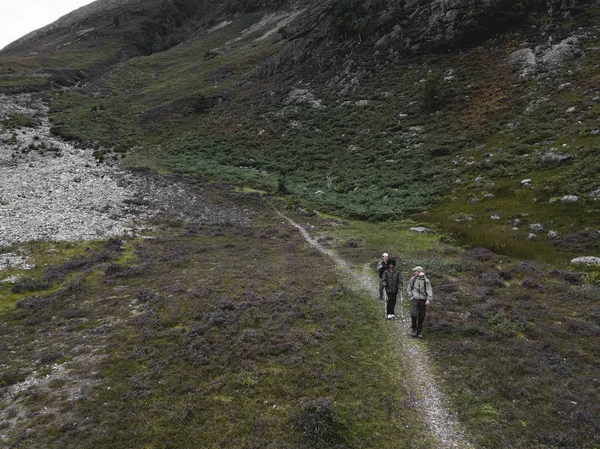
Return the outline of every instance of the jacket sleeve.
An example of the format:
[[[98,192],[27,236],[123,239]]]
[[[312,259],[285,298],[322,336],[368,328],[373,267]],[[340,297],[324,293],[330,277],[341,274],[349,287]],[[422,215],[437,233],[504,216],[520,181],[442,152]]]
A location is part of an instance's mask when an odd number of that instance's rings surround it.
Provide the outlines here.
[[[431,283],[429,279],[427,277],[426,282],[426,287],[427,301],[432,301],[433,299],[433,293]]]
[[[411,284],[412,284],[414,278],[411,278],[408,283],[407,287],[407,291],[408,299],[411,300],[412,300],[412,288]]]

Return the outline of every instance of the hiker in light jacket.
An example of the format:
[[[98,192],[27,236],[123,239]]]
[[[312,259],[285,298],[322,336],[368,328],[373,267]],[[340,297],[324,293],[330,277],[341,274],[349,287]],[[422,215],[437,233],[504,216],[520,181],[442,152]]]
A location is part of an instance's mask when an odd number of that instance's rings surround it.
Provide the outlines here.
[[[408,293],[408,297],[411,301],[411,310],[412,336],[415,337],[422,338],[422,329],[427,309],[430,305],[433,298],[433,294],[431,284],[428,278],[425,276],[423,268],[420,265],[412,269],[413,273],[413,276],[410,280],[407,287]]]
[[[396,261],[391,258],[388,263],[388,270],[383,273],[383,284],[385,288],[387,296],[387,319],[391,319],[395,318],[395,307],[398,293],[403,287],[402,277],[400,271],[395,270]]]
[[[388,270],[388,254],[383,252],[381,260],[378,262],[376,270],[377,270],[379,278],[379,299],[381,300],[385,299],[383,297],[384,286],[383,285],[383,275],[386,270]]]

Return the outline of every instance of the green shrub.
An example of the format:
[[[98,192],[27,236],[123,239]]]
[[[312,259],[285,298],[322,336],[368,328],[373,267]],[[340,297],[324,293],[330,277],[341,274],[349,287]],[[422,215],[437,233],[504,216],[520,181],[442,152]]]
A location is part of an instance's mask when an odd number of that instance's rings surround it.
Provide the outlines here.
[[[294,426],[301,431],[303,436],[312,441],[322,442],[332,446],[344,443],[340,431],[343,427],[343,425],[334,411],[333,402],[330,398],[318,398],[313,400],[305,398],[300,403],[301,411],[294,416]]]
[[[596,271],[591,271],[587,273],[585,279],[586,283],[591,284],[600,284],[600,270],[594,270]]]
[[[442,72],[437,70],[429,72],[425,80],[420,84],[419,89],[421,100],[422,109],[426,111],[435,111],[443,102],[443,76]]]
[[[349,36],[354,37],[359,36],[365,26],[363,10],[361,1],[356,0],[337,0],[335,8],[335,22],[336,30],[340,36],[345,37]]]
[[[513,337],[524,330],[523,324],[513,319],[505,314],[503,310],[496,312],[490,312],[487,316],[487,323],[490,327],[493,334],[502,337]]]

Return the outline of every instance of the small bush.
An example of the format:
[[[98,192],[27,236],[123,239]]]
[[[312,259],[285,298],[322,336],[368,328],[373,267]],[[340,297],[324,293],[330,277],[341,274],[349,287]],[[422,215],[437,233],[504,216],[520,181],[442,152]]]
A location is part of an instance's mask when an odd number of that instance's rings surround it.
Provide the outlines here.
[[[55,301],[53,297],[38,297],[32,296],[34,297],[27,297],[20,301],[16,301],[16,309],[26,309],[33,310],[40,309],[51,306]]]
[[[27,292],[33,292],[40,291],[48,289],[50,285],[49,283],[29,278],[25,278],[20,280],[16,283],[12,289],[12,292],[17,294]]]
[[[149,288],[140,288],[136,293],[136,298],[142,303],[153,303],[158,301],[162,298],[161,295]]]
[[[590,271],[590,272],[586,274],[585,281],[586,283],[591,284],[600,284],[600,271]]]
[[[506,315],[502,310],[497,312],[490,312],[487,317],[487,322],[491,329],[493,334],[503,337],[511,337],[516,335],[524,330],[523,324]]]
[[[303,436],[310,440],[323,442],[333,446],[343,442],[340,432],[342,426],[333,409],[333,401],[329,398],[318,398],[313,400],[305,398],[300,402],[301,411],[294,416],[294,426],[302,432]]]
[[[0,373],[0,387],[5,387],[19,383],[25,380],[26,376],[18,371],[6,371]]]
[[[441,71],[433,71],[428,74],[426,80],[420,84],[420,90],[421,104],[424,111],[433,111],[442,105],[444,97],[443,96],[443,76]]]

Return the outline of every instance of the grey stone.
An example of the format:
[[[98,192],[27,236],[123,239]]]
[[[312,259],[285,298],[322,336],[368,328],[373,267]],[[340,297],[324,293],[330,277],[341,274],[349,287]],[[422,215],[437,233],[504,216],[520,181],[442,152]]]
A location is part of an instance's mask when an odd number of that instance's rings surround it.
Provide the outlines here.
[[[559,200],[563,203],[574,203],[578,202],[579,198],[578,196],[574,195],[565,195]]]
[[[540,223],[533,223],[535,224],[530,224],[529,227],[533,232],[542,232],[545,230],[544,226]]]
[[[590,256],[582,256],[584,257],[579,257],[572,259],[570,263],[573,265],[584,265],[595,266],[600,265],[600,257]]]
[[[546,163],[559,164],[567,161],[575,157],[572,153],[558,152],[556,148],[551,148],[545,153],[541,157],[542,163]]]

